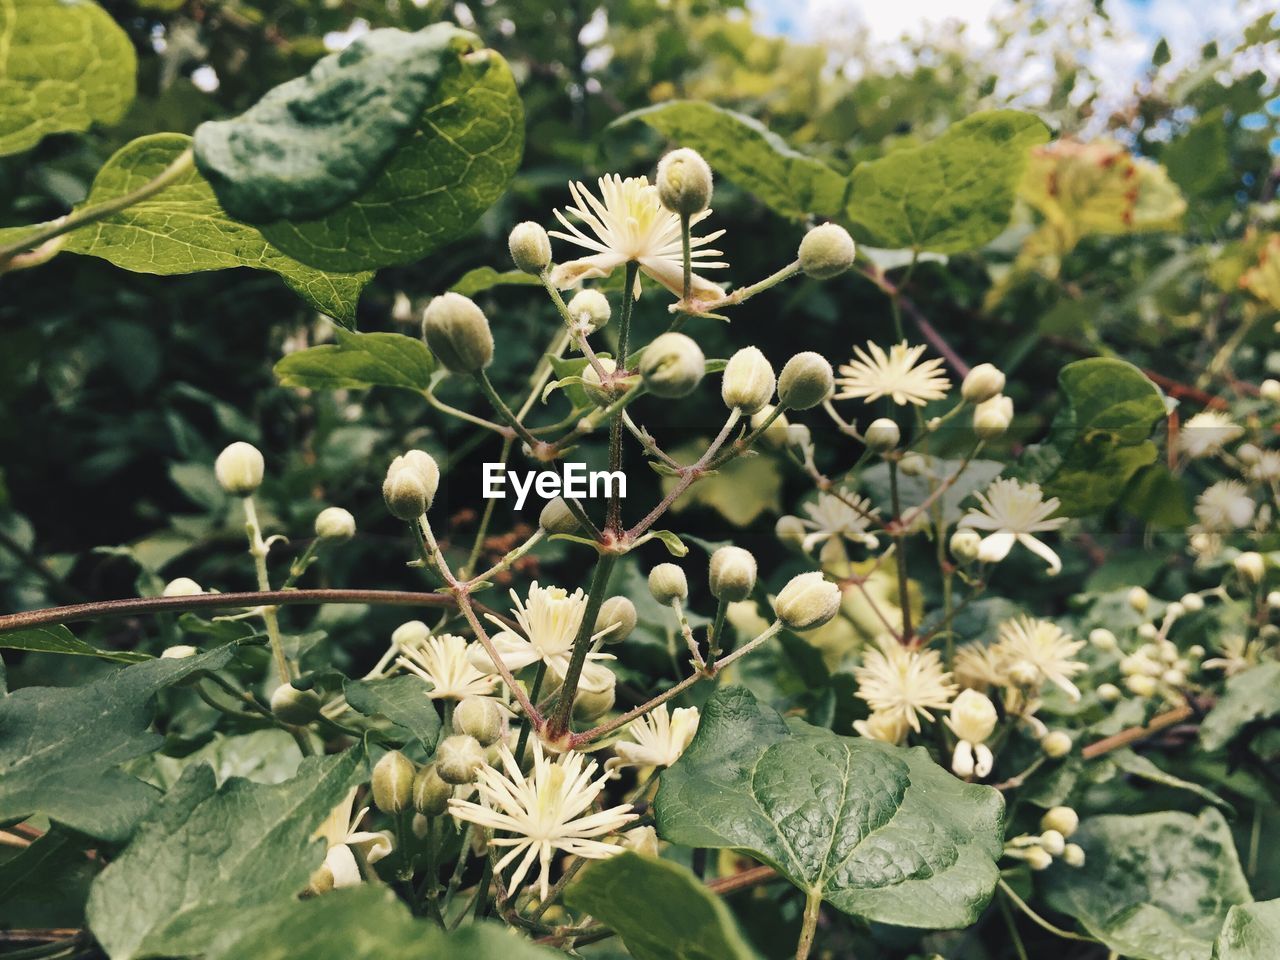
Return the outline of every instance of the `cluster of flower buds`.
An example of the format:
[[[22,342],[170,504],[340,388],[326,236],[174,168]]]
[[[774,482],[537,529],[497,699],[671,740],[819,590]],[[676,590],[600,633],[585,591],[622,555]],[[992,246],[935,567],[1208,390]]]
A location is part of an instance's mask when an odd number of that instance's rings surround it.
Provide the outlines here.
[[[1059,806],[1047,810],[1040,820],[1041,834],[1022,834],[1006,842],[1004,852],[1005,856],[1023,860],[1034,870],[1045,870],[1059,857],[1068,866],[1079,868],[1085,864],[1085,852],[1078,844],[1066,842],[1079,828],[1079,816],[1071,807]]]
[[[399,519],[412,522],[423,516],[432,504],[439,484],[440,472],[436,461],[428,454],[419,450],[412,450],[394,459],[388,469],[383,485],[383,496],[389,511]]]

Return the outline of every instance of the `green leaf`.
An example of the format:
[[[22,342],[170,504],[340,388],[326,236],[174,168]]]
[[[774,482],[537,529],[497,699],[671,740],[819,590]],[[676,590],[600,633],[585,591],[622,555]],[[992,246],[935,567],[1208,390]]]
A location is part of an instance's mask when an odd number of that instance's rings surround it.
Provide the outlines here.
[[[628,113],[614,122],[613,127],[635,121],[644,122],[671,141],[699,151],[715,171],[756,196],[780,215],[800,219],[812,214],[827,218],[839,216],[845,208],[850,181],[821,161],[798,152],[755,119],[702,101],[672,101]]]
[[[1280,900],[1271,900],[1265,902],[1234,906],[1230,909],[1214,949],[1213,960],[1273,960],[1280,955]]]
[[[149,730],[152,697],[160,690],[200,672],[221,669],[230,659],[234,647],[227,646],[192,658],[158,659],[119,669],[86,686],[61,688],[26,687],[0,699],[0,786],[0,822],[23,819],[39,814],[94,837],[111,841],[125,840],[156,797],[155,789],[117,769],[122,762],[158,749],[164,738]]]
[[[1111,950],[1136,960],[1209,960],[1213,943],[1231,906],[1252,900],[1237,857],[1229,827],[1217,809],[1208,808],[1198,817],[1179,812],[1162,812],[1133,816],[1107,815],[1086,819],[1073,839],[1086,850],[1086,863],[1082,869],[1057,864],[1045,873],[1044,893],[1053,908],[1078,919],[1087,931],[1104,942]]]
[[[1030,148],[1048,140],[1048,130],[1043,122],[1031,114],[1010,110],[980,112],[952,125],[944,134],[923,146],[895,150],[880,159],[859,164],[852,173],[846,214],[858,239],[881,247],[905,247],[942,253],[955,253],[973,249],[995,238],[1008,225],[1017,185],[1024,169]]]
[[[105,10],[88,0],[0,0],[0,156],[32,148],[48,133],[87,131],[93,123],[116,123],[134,98],[136,86],[136,58],[132,41]]]
[[[363,770],[363,751],[356,747],[337,756],[306,759],[295,778],[274,786],[234,778],[218,788],[213,770],[205,764],[193,766],[139,826],[132,843],[95,879],[86,909],[91,929],[112,960],[158,955],[171,956],[202,953],[216,937],[235,931],[240,915],[250,908],[277,899],[292,901],[325,857],[325,845],[312,834],[342,800]]]
[[[1224,692],[1200,726],[1200,743],[1207,750],[1222,749],[1248,725],[1256,721],[1270,718],[1280,714],[1280,661],[1268,661],[1237,674],[1227,680]]]
[[[485,266],[470,270],[449,288],[450,292],[454,292],[470,297],[497,286],[509,285],[524,286],[541,286],[540,278],[519,270],[501,272],[491,267]]]
[[[562,957],[561,953],[538,947],[494,923],[469,924],[446,936],[430,921],[414,919],[407,908],[386,885],[365,884],[358,887],[337,890],[309,900],[282,900],[245,915],[205,956],[205,960],[433,960],[539,960]]]
[[[343,686],[348,705],[365,716],[382,716],[405,730],[407,734],[417,738],[429,754],[433,750],[440,731],[441,721],[433,700],[428,697],[428,686],[419,678],[410,674],[386,679],[349,681]]]
[[[655,530],[650,532],[654,538],[660,540],[671,555],[678,558],[688,555],[688,548],[675,532],[667,530]]]
[[[672,862],[629,851],[592,865],[565,891],[565,905],[584,912],[613,929],[620,936],[634,960],[756,960],[757,955],[743,937],[732,914],[721,898],[710,892],[688,868]]]
[[[131,272],[168,275],[241,267],[273,271],[315,308],[348,326],[354,325],[356,303],[363,287],[372,279],[372,273],[325,273],[292,259],[269,243],[257,229],[227,217],[208,183],[196,169],[189,169],[159,192],[123,210],[67,234],[64,249],[70,252],[100,257]],[[152,180],[183,154],[191,142],[188,136],[164,133],[138,138],[118,150],[98,172],[85,204],[93,205],[121,196]]]
[[[149,655],[131,651],[102,650],[76,638],[64,625],[36,627],[0,634],[0,648],[37,652],[98,657],[103,659],[125,663],[143,662],[152,659]]]
[[[1202,799],[1218,807],[1228,814],[1234,816],[1235,811],[1232,805],[1204,786],[1178,777],[1163,770],[1148,758],[1128,749],[1112,752],[1108,758],[1117,768],[1130,775],[1160,785],[1193,793]]]
[[[802,890],[817,893],[838,909],[875,921],[921,928],[956,928],[974,922],[989,900],[998,878],[996,862],[1003,850],[1003,797],[991,788],[963,783],[937,765],[923,748],[907,750],[863,738],[848,738],[799,722],[789,723],[742,687],[720,689],[707,703],[697,735],[681,759],[663,774],[655,805],[658,830],[663,839],[690,846],[741,849],[774,866]]]
[[[1046,443],[1030,449],[1021,466],[1028,478],[1039,482],[1047,494],[1061,499],[1060,513],[1076,517],[1103,510],[1120,498],[1136,473],[1156,460],[1156,447],[1149,439],[1155,426],[1166,414],[1163,394],[1135,365],[1112,358],[1091,358],[1067,364],[1059,373],[1059,386],[1064,399]]]
[[[55,825],[11,858],[0,864],[0,924],[7,928],[15,927],[84,926],[83,908],[89,885],[96,871],[95,862],[85,849],[94,845],[93,841]]]
[[[316,389],[366,388],[376,386],[395,387],[421,393],[429,387],[435,367],[435,360],[422,340],[396,333],[358,333],[336,330],[336,344],[326,344],[288,354],[275,364],[274,372],[283,385]]]

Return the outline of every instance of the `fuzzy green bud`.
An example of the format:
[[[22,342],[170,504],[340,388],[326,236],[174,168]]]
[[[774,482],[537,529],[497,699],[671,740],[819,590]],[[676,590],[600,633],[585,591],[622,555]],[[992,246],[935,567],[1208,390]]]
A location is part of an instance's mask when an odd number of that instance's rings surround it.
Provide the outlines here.
[[[1134,611],[1140,614],[1145,612],[1148,607],[1150,601],[1150,597],[1147,591],[1140,586],[1135,586],[1128,591],[1126,599],[1129,605]]]
[[[1006,383],[1006,378],[1003,372],[990,363],[982,363],[971,369],[962,382],[961,391],[962,398],[967,402],[975,405],[983,403],[1002,393]]]
[[[539,527],[549,534],[573,534],[581,527],[579,521],[570,508],[566,500],[562,497],[556,497],[546,503],[539,515]]]
[[[832,222],[818,226],[806,233],[799,246],[798,257],[802,270],[808,276],[822,281],[842,274],[854,264],[856,247],[851,235],[842,227]]]
[[[186,597],[199,595],[204,592],[202,587],[193,579],[186,577],[179,577],[167,583],[162,592],[163,597]]]
[[[960,528],[953,533],[949,542],[949,548],[952,556],[963,563],[970,563],[977,559],[980,550],[981,536],[974,530],[967,528]]]
[[[1265,575],[1265,563],[1263,557],[1257,552],[1250,551],[1239,554],[1233,561],[1234,568],[1241,577],[1250,583],[1254,584],[1261,583]]]
[[[371,780],[371,785],[374,804],[381,812],[389,814],[399,814],[411,804],[416,771],[414,763],[400,751],[394,750],[383,755],[374,767]]]
[[[784,413],[779,413],[764,429],[760,439],[763,444],[772,449],[779,450],[786,448],[789,423]],[[767,404],[751,416],[751,428],[755,430],[760,429],[764,423],[769,420],[775,409],[772,405]]]
[[[1072,741],[1070,735],[1063,731],[1053,731],[1046,734],[1040,741],[1040,746],[1046,756],[1052,759],[1060,759],[1070,753],[1072,748]]]
[[[1013,404],[1011,399],[1003,395],[998,395],[976,405],[973,415],[973,428],[978,437],[984,440],[994,439],[1006,433],[1013,419]]]
[[[314,530],[317,537],[323,540],[332,540],[343,541],[351,539],[356,531],[356,523],[354,517],[348,510],[338,507],[327,507],[317,515],[314,525]]]
[[[1272,402],[1280,402],[1280,382],[1275,379],[1269,378],[1263,380],[1259,386],[1259,391],[1262,398]]]
[[[582,372],[583,387],[589,398],[600,407],[606,407],[620,396],[635,383],[634,376],[611,380],[607,385],[603,384],[600,376],[594,364],[588,363]],[[606,375],[615,373],[617,366],[615,361],[606,357],[600,357],[596,360]]]
[[[164,649],[160,655],[160,659],[185,659],[196,655],[200,652],[197,647],[190,645],[172,645]]]
[[[611,316],[611,308],[607,297],[596,289],[585,289],[578,292],[567,304],[567,310],[570,318],[576,323],[584,325],[593,331],[598,330],[607,324]]]
[[[490,364],[494,354],[494,339],[486,316],[472,300],[460,294],[449,292],[432,299],[424,314],[423,335],[430,350],[446,369],[455,373],[476,373]]]
[[[441,778],[435,764],[429,764],[418,770],[413,783],[412,800],[415,810],[420,814],[427,816],[437,816],[445,812],[449,798],[453,796],[453,786]]]
[[[772,398],[776,385],[776,376],[770,363],[758,348],[751,346],[737,351],[729,360],[723,373],[722,386],[722,398],[727,407],[740,410],[746,415],[754,415],[767,405]]]
[[[656,178],[659,198],[665,208],[675,213],[690,216],[705,210],[709,205],[713,189],[712,171],[700,154],[690,148],[679,148],[668,153],[659,161]]]
[[[757,561],[748,550],[734,546],[726,546],[718,549],[711,555],[709,567],[709,584],[712,595],[719,600],[726,602],[736,602],[746,599],[754,588],[757,576]]]
[[[495,700],[485,697],[466,697],[455,708],[452,722],[455,733],[462,734],[475,738],[481,745],[487,747],[497,742],[503,731],[504,724],[502,711]]]
[[[539,275],[551,264],[552,252],[549,237],[545,229],[540,225],[530,220],[516,225],[509,234],[509,249],[511,257],[517,268],[526,273]]]
[[[640,373],[647,390],[656,396],[667,398],[677,398],[686,396],[694,391],[703,378],[705,371],[705,357],[700,347],[689,337],[681,333],[669,332],[656,337],[644,350],[640,365]]]
[[[682,568],[672,563],[664,563],[653,567],[648,576],[648,583],[651,593],[658,602],[665,605],[677,600],[684,601],[688,595],[688,585],[686,576]]]
[[[1113,632],[1105,628],[1100,627],[1090,631],[1088,638],[1090,644],[1103,651],[1112,651],[1116,650],[1118,646],[1118,642]]]
[[[249,443],[238,441],[229,445],[220,453],[215,462],[215,475],[219,484],[227,493],[237,496],[249,496],[260,486],[264,475],[264,459],[260,451]]]
[[[1076,868],[1082,867],[1085,863],[1086,859],[1086,855],[1084,850],[1079,844],[1069,843],[1065,845],[1062,857],[1064,863],[1071,867]]]
[[[638,623],[638,616],[634,603],[626,596],[614,596],[604,601],[597,616],[593,634],[608,630],[602,638],[604,643],[613,644],[622,642],[632,633]]]
[[[616,677],[613,672],[602,664],[590,662],[584,665],[574,700],[573,717],[584,722],[592,722],[612,708],[616,700]]]
[[[778,397],[783,406],[798,410],[809,409],[822,403],[830,396],[834,388],[834,374],[830,363],[817,352],[806,351],[794,355],[785,365],[778,379]]]
[[[892,450],[898,446],[901,438],[900,429],[894,420],[887,418],[878,418],[871,423],[865,431],[864,438],[867,448],[874,452],[883,453]]]
[[[429,639],[431,635],[430,629],[422,620],[412,620],[402,624],[393,631],[391,638],[392,642],[401,650]]]
[[[318,694],[311,690],[300,690],[287,683],[276,688],[270,698],[270,707],[275,717],[285,723],[292,725],[304,725],[314,721],[319,714],[322,703]]]
[[[1098,686],[1096,690],[1096,694],[1100,702],[1107,704],[1111,704],[1120,700],[1123,694],[1119,687],[1111,683],[1103,683]]]
[[[1040,826],[1043,831],[1056,831],[1064,838],[1068,838],[1074,835],[1079,826],[1079,816],[1073,808],[1064,806],[1057,806],[1049,809],[1041,818]]]
[[[469,735],[455,734],[444,739],[438,746],[435,759],[435,765],[440,777],[447,783],[458,785],[473,782],[479,771],[485,764],[485,751],[477,739]]]
[[[776,598],[774,605],[775,612],[784,625],[793,630],[805,630],[818,627],[830,621],[840,609],[841,591],[837,585],[827,580],[821,572],[816,571],[795,576],[783,588]]]
[[[426,490],[419,476],[410,469],[401,468],[389,470],[383,484],[382,491],[387,508],[391,514],[401,520],[412,521],[416,520],[426,512],[429,504]]]

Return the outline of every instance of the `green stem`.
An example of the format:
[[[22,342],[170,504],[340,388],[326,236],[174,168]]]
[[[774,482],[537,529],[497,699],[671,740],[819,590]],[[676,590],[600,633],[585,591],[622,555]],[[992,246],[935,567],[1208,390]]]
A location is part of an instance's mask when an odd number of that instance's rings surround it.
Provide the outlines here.
[[[261,593],[272,590],[266,561],[269,549],[263,539],[252,495],[243,498],[243,505],[246,521],[246,531],[249,541],[249,551],[254,561],[258,586]],[[284,650],[276,606],[264,605],[261,609],[261,615],[265,624],[281,684],[291,682],[292,672]]]
[[[460,570],[461,577],[468,578],[473,570],[481,555],[485,539],[494,514],[497,502],[497,498],[492,498],[487,501],[470,553],[466,562]],[[504,441],[498,460],[505,466],[510,456],[512,440],[508,439]]]
[[[896,557],[899,585],[899,598],[902,614],[902,640],[904,644],[910,643],[913,635],[910,606],[909,585],[905,545],[906,538],[902,523],[901,508],[898,479],[898,464],[896,460],[890,460],[888,464],[889,468],[891,503],[895,528],[894,538],[897,544]]]
[[[562,686],[560,698],[549,722],[548,736],[553,742],[569,732],[574,701],[582,670],[592,643],[592,635],[598,615],[608,589],[608,583],[617,559],[617,554],[606,552],[599,555],[587,600],[587,604],[574,641],[571,657]]]
[[[796,960],[807,960],[812,949],[821,910],[822,897],[819,891],[810,891],[806,895],[801,932],[796,950]]]
[[[485,397],[504,421],[510,426],[524,443],[528,445],[531,451],[539,448],[539,442],[520,421],[516,415],[499,395],[493,386],[486,372],[482,369],[475,372],[473,376]]]

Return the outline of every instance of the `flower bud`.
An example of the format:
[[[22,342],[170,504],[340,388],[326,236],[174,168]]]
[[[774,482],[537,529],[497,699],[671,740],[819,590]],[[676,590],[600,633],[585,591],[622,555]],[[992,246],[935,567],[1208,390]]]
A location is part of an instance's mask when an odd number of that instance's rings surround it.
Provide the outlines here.
[[[951,705],[947,724],[959,739],[974,744],[982,744],[994,731],[998,719],[995,707],[989,697],[975,690],[967,689],[960,692]]]
[[[403,649],[425,641],[430,638],[431,634],[429,627],[421,620],[412,620],[402,624],[393,631],[391,640],[398,648]]]
[[[1072,748],[1072,739],[1065,731],[1054,731],[1045,735],[1040,741],[1040,746],[1046,756],[1052,759],[1060,759],[1070,753]]]
[[[1265,564],[1263,558],[1259,553],[1250,551],[1239,554],[1233,562],[1234,568],[1238,574],[1248,582],[1255,584],[1262,582],[1265,575]]]
[[[1005,374],[990,363],[981,363],[973,368],[965,377],[962,383],[961,394],[965,401],[975,405],[983,403],[1001,394],[1006,382]]]
[[[447,801],[453,794],[453,786],[442,779],[435,764],[429,764],[418,770],[413,783],[412,799],[415,810],[424,816],[438,816],[447,809]]]
[[[317,693],[312,690],[298,689],[286,682],[275,689],[270,698],[270,707],[275,717],[289,725],[306,725],[317,718],[321,706],[321,699]]]
[[[607,406],[620,395],[620,384],[612,381],[607,387],[603,383],[594,363],[588,363],[582,370],[583,387],[589,398],[598,406],[603,407]],[[598,357],[596,361],[606,374],[612,374],[617,370],[616,362],[610,358],[604,357]]]
[[[1178,669],[1170,669],[1163,672],[1160,678],[1162,682],[1171,687],[1177,688],[1183,686],[1186,682],[1186,674],[1182,671]]]
[[[1259,386],[1259,391],[1262,398],[1272,402],[1280,402],[1280,382],[1275,379],[1268,378],[1263,380]]]
[[[727,546],[718,549],[711,555],[709,567],[709,582],[712,595],[722,602],[736,602],[746,599],[754,588],[757,575],[757,564],[753,555],[747,550],[733,546]]]
[[[372,774],[371,784],[374,803],[378,810],[387,814],[398,814],[409,806],[413,797],[413,789],[416,771],[414,763],[400,751],[394,750],[383,755],[375,765]]]
[[[830,621],[840,609],[841,591],[837,585],[826,580],[822,573],[816,571],[795,576],[781,590],[774,603],[775,613],[785,626],[793,630],[804,630],[818,627]]]
[[[343,541],[351,539],[356,531],[356,525],[354,517],[348,510],[338,507],[327,507],[318,514],[315,520],[314,529],[317,537],[324,540],[336,540]]]
[[[1136,674],[1125,677],[1125,684],[1131,692],[1140,697],[1146,698],[1154,695],[1157,689],[1157,682],[1153,677],[1142,674]]]
[[[573,717],[584,722],[593,722],[613,707],[616,699],[616,677],[610,669],[599,663],[589,662],[584,666],[574,700]]]
[[[899,471],[905,476],[918,476],[923,474],[928,468],[928,462],[925,457],[917,453],[912,452],[904,455],[899,462]]]
[[[701,155],[689,148],[679,148],[668,153],[659,160],[656,177],[658,194],[663,206],[672,212],[686,216],[691,216],[705,210],[709,205],[713,187],[711,169]]]
[[[1116,685],[1109,683],[1103,683],[1097,687],[1096,693],[1100,702],[1107,704],[1116,703],[1122,696],[1122,692]]]
[[[1262,456],[1262,452],[1260,448],[1251,443],[1245,443],[1236,448],[1236,455],[1239,460],[1246,465],[1253,465],[1259,462]]]
[[[444,739],[438,746],[435,759],[436,770],[442,780],[447,783],[457,785],[474,782],[479,770],[485,765],[485,752],[479,741],[470,735],[455,734]]]
[[[1058,856],[1062,854],[1065,848],[1065,838],[1059,831],[1050,829],[1044,831],[1039,840],[1042,847],[1052,856]]]
[[[625,596],[614,596],[604,601],[597,616],[593,634],[608,630],[602,638],[604,643],[613,644],[623,642],[636,627],[638,619],[637,612],[633,602]]]
[[[382,491],[386,505],[390,513],[399,519],[412,522],[416,520],[424,514],[429,506],[427,493],[418,474],[413,470],[402,467],[398,469],[394,467],[389,471],[383,484]]]
[[[473,696],[462,699],[455,708],[452,723],[455,733],[462,734],[475,738],[481,745],[487,747],[497,742],[503,732],[504,722],[502,711],[494,699]]]
[[[649,857],[658,857],[660,853],[659,843],[655,828],[651,826],[643,826],[628,830],[623,836],[623,847]]]
[[[549,534],[573,534],[580,528],[580,523],[563,497],[557,497],[546,503],[539,515],[539,526]]]
[[[779,413],[764,430],[761,436],[761,442],[769,448],[777,450],[785,448],[789,424],[785,414]],[[760,429],[773,413],[775,408],[767,403],[751,416],[751,428],[755,430]]]
[[[998,395],[976,405],[973,415],[973,428],[978,437],[984,440],[994,439],[1004,434],[1010,426],[1013,416],[1013,405],[1011,399],[1003,395]]]
[[[432,299],[424,314],[423,335],[430,350],[446,369],[455,373],[476,373],[493,361],[494,341],[487,317],[472,300],[460,294],[449,292]]]
[[[856,246],[850,234],[842,227],[833,223],[824,223],[807,232],[799,245],[798,256],[801,268],[807,276],[820,280],[830,279],[846,271],[853,265],[856,253]]]
[[[659,335],[644,350],[639,369],[643,382],[650,393],[658,397],[677,398],[686,396],[694,391],[703,378],[705,371],[705,357],[698,344],[685,334],[670,332]]]
[[[189,645],[172,645],[164,649],[160,655],[160,659],[185,659],[196,655],[199,651],[197,647]]]
[[[952,556],[963,563],[972,563],[978,556],[982,538],[976,531],[968,528],[960,528],[953,533],[950,539],[949,546]]]
[[[741,410],[744,414],[753,415],[762,410],[772,398],[776,385],[776,378],[771,364],[758,348],[751,346],[737,351],[729,360],[723,373],[722,388],[722,397],[727,407]]]
[[[1024,860],[1033,870],[1040,871],[1046,869],[1052,865],[1052,857],[1050,853],[1042,847],[1038,846],[1033,846],[1028,848],[1024,852]]]
[[[1085,863],[1086,859],[1086,855],[1084,850],[1080,845],[1070,843],[1065,845],[1062,857],[1064,863],[1074,868],[1082,867]]]
[[[167,583],[162,592],[163,597],[186,597],[204,594],[203,588],[193,579],[185,577],[179,577]]]
[[[896,448],[901,439],[900,430],[896,422],[888,418],[877,418],[867,428],[864,435],[865,444],[872,452],[883,453]]]
[[[795,355],[785,364],[778,381],[778,394],[780,402],[784,407],[799,410],[810,409],[827,400],[834,388],[834,374],[830,363],[817,352],[805,351]]]
[[[1146,590],[1139,586],[1134,586],[1128,593],[1126,598],[1128,603],[1133,610],[1138,613],[1144,613],[1149,605],[1150,597]]]
[[[1055,831],[1065,838],[1071,837],[1079,827],[1079,817],[1074,809],[1064,806],[1055,806],[1046,811],[1040,822],[1041,829],[1045,831]]]
[[[1185,610],[1191,613],[1195,613],[1204,609],[1205,603],[1204,599],[1199,593],[1187,593],[1180,598],[1180,602]]]
[[[651,593],[658,602],[665,605],[677,601],[684,601],[688,595],[687,579],[683,569],[672,563],[663,563],[654,567],[649,573],[648,583]]]
[[[812,445],[811,434],[809,429],[804,423],[788,424],[786,436],[786,445],[803,455]]]
[[[1266,604],[1273,609],[1280,609],[1280,591],[1269,591],[1266,596]]]
[[[261,485],[264,473],[264,460],[260,451],[249,443],[238,441],[229,445],[220,453],[215,462],[215,473],[217,481],[227,493],[237,496],[249,496]]]
[[[607,297],[596,289],[585,289],[578,292],[566,305],[570,317],[574,322],[588,327],[593,331],[598,330],[607,324],[611,316],[611,308]]]
[[[1117,649],[1118,643],[1114,634],[1109,630],[1105,628],[1096,628],[1091,630],[1088,636],[1089,643],[1100,650],[1107,651],[1113,651]]]
[[[784,515],[775,523],[775,533],[783,544],[798,550],[802,550],[808,531],[803,522],[800,518],[792,515]]]
[[[550,265],[552,253],[549,237],[545,229],[531,220],[517,224],[509,234],[509,250],[513,261],[519,270],[530,274],[539,275]]]

